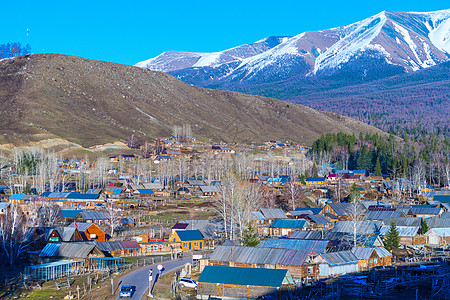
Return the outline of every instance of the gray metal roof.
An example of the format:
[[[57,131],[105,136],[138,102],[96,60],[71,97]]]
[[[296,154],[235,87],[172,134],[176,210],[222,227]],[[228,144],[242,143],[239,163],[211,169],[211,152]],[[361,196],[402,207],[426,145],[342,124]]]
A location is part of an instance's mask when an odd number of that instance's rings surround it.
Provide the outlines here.
[[[57,227],[55,229],[60,237],[62,242],[66,242],[70,241],[70,240],[75,233],[76,229],[75,227]]]
[[[286,219],[287,217],[283,210],[278,208],[263,208],[260,210],[266,219]]]
[[[354,204],[352,203],[328,203],[329,206],[335,211],[338,216],[352,216],[354,213]],[[357,209],[358,212],[364,212],[366,211],[365,207],[361,204],[358,204]]]
[[[338,221],[334,223],[334,227],[330,230],[333,232],[354,233],[354,226],[355,222],[356,222],[356,233],[359,234],[378,234],[379,231],[382,225],[382,221]]]
[[[359,262],[358,258],[354,255],[352,251],[348,250],[349,251],[342,251],[327,253],[320,254],[321,257],[331,266],[335,265],[348,264],[357,263]]]
[[[164,188],[162,184],[160,183],[144,183],[141,185],[143,185],[145,189],[150,189],[155,190],[162,189]]]
[[[105,220],[109,219],[109,217],[108,213],[104,212],[90,211],[82,211],[80,214],[81,218],[82,218],[85,220]]]
[[[76,222],[76,224],[75,226],[75,222],[73,223],[72,223],[67,227],[76,227],[78,229],[80,233],[86,231],[89,227],[93,225],[93,223],[80,222]]]
[[[399,231],[399,236],[404,237],[412,237],[416,236],[419,229],[419,227],[417,226],[396,226],[398,231]],[[390,225],[385,225],[381,227],[380,231],[380,235],[386,235],[390,228]]]
[[[329,240],[309,240],[287,239],[267,239],[259,243],[257,247],[276,248],[284,249],[303,250],[315,253],[324,253],[329,243]]]
[[[358,259],[369,259],[373,252],[374,251],[375,251],[378,257],[383,257],[392,256],[392,254],[383,247],[367,248],[363,248],[357,247],[359,248],[352,248],[352,251]]]
[[[436,233],[438,236],[443,237],[449,237],[450,235],[450,228],[432,228],[426,233],[429,234],[431,233],[431,231]]]
[[[386,210],[388,211],[380,210],[370,210],[372,211],[367,211],[366,215],[366,219],[371,220],[382,220],[386,218],[390,218],[395,217],[393,218],[398,218],[402,216],[407,216],[402,212],[404,211],[396,210]]]
[[[412,206],[411,209],[411,213],[415,215],[439,215],[441,211],[441,208],[439,207],[416,207]]]
[[[215,186],[200,186],[201,191],[205,193],[217,193],[221,191]]]
[[[356,247],[358,248],[353,247],[351,251],[359,260],[365,259],[369,259],[372,254],[374,250],[373,248],[366,248]]]
[[[375,248],[374,248],[376,252],[379,257],[385,257],[392,256],[392,255],[388,250],[383,247],[377,247]]]
[[[215,261],[233,262],[253,264],[261,264],[295,266],[302,266],[309,254],[309,251],[299,250],[281,249],[271,248],[255,247],[233,246],[218,246],[211,255],[210,260]]]
[[[397,226],[420,226],[421,224],[422,219],[419,217],[408,217],[404,218],[394,218],[394,220]],[[391,221],[392,223],[392,218],[387,218],[383,219],[383,224],[386,225],[390,225]]]
[[[196,180],[191,179],[187,180],[188,184],[192,186],[201,186],[206,184],[202,181],[200,180]]]
[[[86,242],[80,243],[71,242],[69,243],[64,242],[60,243],[48,243],[42,250],[39,256],[44,257],[56,257],[79,258],[87,258],[92,251],[96,248],[98,249],[95,244],[91,243],[84,243]]]
[[[309,215],[313,215],[313,212],[310,210],[296,210],[292,211],[289,211],[289,212],[292,216]]]
[[[261,219],[265,219],[264,215],[259,211],[255,211],[257,212],[252,212],[251,217],[250,219],[255,220]]]
[[[433,217],[425,219],[429,228],[450,228],[450,218],[442,215],[441,217]]]
[[[317,224],[325,224],[332,223],[326,217],[322,215],[311,214],[306,217],[308,218],[313,222]]]

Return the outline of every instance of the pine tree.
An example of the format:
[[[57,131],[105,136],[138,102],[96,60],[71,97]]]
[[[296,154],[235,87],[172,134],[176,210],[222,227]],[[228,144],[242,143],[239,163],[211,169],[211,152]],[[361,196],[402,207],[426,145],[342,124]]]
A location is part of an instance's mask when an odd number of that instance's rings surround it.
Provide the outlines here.
[[[379,157],[378,156],[376,162],[375,166],[374,173],[376,176],[382,176],[382,173],[380,161]]]
[[[242,241],[244,246],[248,246],[253,247],[257,246],[259,243],[259,239],[257,231],[253,224],[250,222],[248,222],[247,227],[244,231],[243,234],[243,239]]]
[[[427,232],[429,229],[428,225],[425,219],[424,219],[420,229],[421,229],[421,231],[423,234]]]
[[[360,197],[360,192],[358,186],[354,183],[351,188],[350,193],[348,197],[348,201],[350,202],[354,202],[354,201],[359,199]]]
[[[400,239],[399,232],[397,228],[396,224],[393,218],[392,219],[389,231],[387,232],[385,240],[384,239],[385,248],[390,251],[390,250],[399,248],[400,244],[399,245]]]

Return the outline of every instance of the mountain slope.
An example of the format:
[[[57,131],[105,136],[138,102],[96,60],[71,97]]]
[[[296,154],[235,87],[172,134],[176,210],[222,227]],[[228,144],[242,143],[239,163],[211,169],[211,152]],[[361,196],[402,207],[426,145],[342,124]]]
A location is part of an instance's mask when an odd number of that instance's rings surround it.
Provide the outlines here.
[[[187,55],[187,53],[164,53],[147,63],[138,63],[137,66],[153,70],[164,71],[187,83],[199,86],[236,90],[238,86],[249,84],[273,83],[294,77],[303,78],[310,76],[323,77],[350,76],[350,80],[366,81],[426,68],[447,60],[450,56],[450,10],[425,13],[382,12],[366,19],[346,26],[315,32],[305,32],[290,38],[286,37],[277,45],[259,53],[251,52],[220,61],[216,59],[203,60],[202,64],[176,64],[179,58]],[[216,57],[226,56],[227,50],[208,55]],[[243,45],[240,50],[248,49]]]
[[[97,145],[124,139],[134,132],[143,140],[171,135],[173,125],[191,124],[193,135],[204,140],[246,143],[261,143],[271,139],[288,140],[309,145],[324,132],[343,132],[352,133],[381,131],[349,118],[330,113],[324,113],[299,105],[262,97],[212,90],[190,86],[164,73],[148,71],[140,68],[68,56],[45,54],[19,58],[0,62],[0,141],[21,144],[31,141],[57,137],[86,146]]]

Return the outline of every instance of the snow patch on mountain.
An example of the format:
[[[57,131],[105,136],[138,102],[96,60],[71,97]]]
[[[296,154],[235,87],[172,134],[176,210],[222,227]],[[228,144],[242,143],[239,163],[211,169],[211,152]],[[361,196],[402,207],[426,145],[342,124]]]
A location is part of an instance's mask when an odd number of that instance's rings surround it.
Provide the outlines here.
[[[450,10],[446,10],[432,17],[432,21],[435,23],[439,23],[439,25],[429,33],[429,37],[434,46],[440,50],[450,54]],[[445,17],[447,20],[442,21]]]
[[[368,47],[370,43],[380,32],[386,20],[385,11],[362,21],[344,27],[344,29],[351,29],[347,34],[316,59],[313,73],[317,73],[319,70],[327,68],[333,69],[344,63],[348,62],[351,57],[359,51],[363,50]]]

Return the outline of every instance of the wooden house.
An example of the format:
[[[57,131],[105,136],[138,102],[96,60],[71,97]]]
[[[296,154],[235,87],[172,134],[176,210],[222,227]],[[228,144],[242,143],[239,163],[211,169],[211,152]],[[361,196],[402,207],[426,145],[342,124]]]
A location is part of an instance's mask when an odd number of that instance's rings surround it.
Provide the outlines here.
[[[327,184],[327,178],[325,177],[310,177],[305,179],[305,184],[308,185],[323,185]]]
[[[40,251],[39,257],[44,261],[52,261],[57,259],[66,258],[79,261],[84,261],[86,262],[88,258],[99,257],[105,257],[104,253],[93,243],[75,242],[62,242],[60,243],[49,243]]]
[[[123,154],[122,156],[121,154],[121,159],[124,161],[132,161],[136,160],[136,159],[135,155],[131,154]]]
[[[450,228],[433,228],[431,229],[425,233],[426,240],[426,244],[430,246],[446,246],[450,244]]]
[[[359,259],[359,270],[364,271],[377,266],[390,266],[392,262],[392,254],[383,247],[378,247],[374,248],[353,248],[352,251],[355,256]]]
[[[198,279],[197,292],[197,297],[202,298],[209,298],[246,299],[255,299],[261,297],[271,297],[271,299],[285,299],[289,293],[288,289],[295,284],[288,270],[283,269],[249,268],[218,266],[206,266]]]
[[[316,278],[318,275],[318,268],[309,270],[307,268],[312,266],[307,264],[309,260],[309,252],[304,250],[279,249],[273,248],[256,247],[234,246],[222,246],[217,247],[208,259],[204,262],[203,267],[207,265],[212,266],[224,266],[235,267],[258,268],[281,269],[287,269],[294,279]]]
[[[338,276],[346,274],[358,272],[359,268],[359,262],[358,258],[354,255],[352,251],[348,250],[349,251],[342,251],[327,253],[323,253],[314,258],[313,263],[319,264],[319,277],[324,278]]]
[[[204,239],[200,231],[198,230],[175,230],[177,231],[173,232],[169,239],[170,242],[176,242],[181,243],[181,246],[182,250],[199,250],[204,248]]]
[[[352,203],[327,203],[320,212],[319,214],[323,215],[332,221],[339,220],[343,221],[352,219],[355,213],[358,215],[364,215],[365,211],[366,211],[365,207],[361,204],[356,205]]]
[[[141,249],[142,253],[146,255],[157,254],[176,254],[181,252],[182,251],[181,247],[181,243],[177,242],[169,242],[162,240],[148,240],[147,238],[146,242],[140,242]]]
[[[103,211],[99,212],[100,211],[83,211],[79,213],[75,219],[75,221],[79,222],[92,223],[99,225],[103,225],[104,224],[108,221],[109,217],[108,213]]]
[[[82,210],[69,209],[65,209],[60,211],[60,215],[62,222],[66,223],[70,223],[75,221],[75,220],[82,211]]]
[[[117,257],[130,256],[138,256],[142,253],[140,244],[136,241],[114,241],[112,242],[97,242],[96,244],[101,251],[107,256]]]
[[[220,191],[216,186],[210,186],[206,185],[204,186],[200,186],[200,190],[201,190],[203,196],[205,197],[209,197],[217,195]]]
[[[284,220],[274,220],[274,221],[270,227],[270,236],[279,237],[285,236],[286,237],[290,235],[293,232],[297,230],[305,230],[309,228],[309,222],[305,220],[297,219],[288,219]]]
[[[423,235],[419,235],[419,227],[417,226],[396,226],[397,229],[399,233],[400,241],[399,243],[402,245],[422,245],[426,243],[425,238]],[[385,225],[381,227],[380,231],[380,235],[384,237],[385,237],[388,232],[390,228],[390,225]]]
[[[97,225],[93,223],[76,222],[69,224],[69,227],[76,227],[80,233],[84,241],[90,241],[105,242],[106,240],[106,235],[104,231],[100,229]]]
[[[270,227],[272,223],[276,220],[280,220],[287,219],[286,215],[282,209],[267,208],[263,208],[258,211],[252,213],[251,221],[256,227],[259,235],[266,236],[270,235]]]

